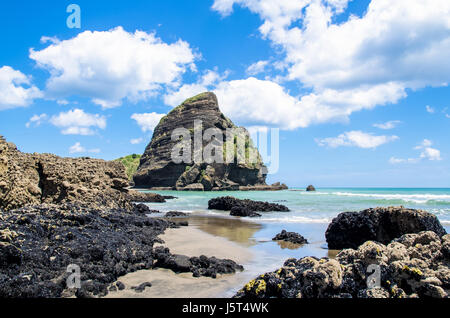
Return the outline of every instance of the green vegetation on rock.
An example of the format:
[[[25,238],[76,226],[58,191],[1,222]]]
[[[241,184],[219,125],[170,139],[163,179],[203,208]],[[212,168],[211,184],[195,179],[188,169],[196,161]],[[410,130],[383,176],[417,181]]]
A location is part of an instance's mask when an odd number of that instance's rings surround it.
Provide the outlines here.
[[[124,165],[126,169],[126,173],[130,181],[131,180],[132,180],[133,175],[134,175],[138,168],[139,167],[141,155],[136,154],[132,154],[115,160],[120,162]]]
[[[201,99],[205,97],[206,95],[207,97],[208,92],[204,92],[204,93],[199,94],[193,97],[187,99],[181,104],[184,105],[182,104],[187,104],[192,103]]]

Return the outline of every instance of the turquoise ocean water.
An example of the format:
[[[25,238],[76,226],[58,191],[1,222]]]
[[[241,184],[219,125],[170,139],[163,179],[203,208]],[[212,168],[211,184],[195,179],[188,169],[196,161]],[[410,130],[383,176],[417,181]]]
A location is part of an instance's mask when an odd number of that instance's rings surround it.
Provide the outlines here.
[[[208,200],[215,197],[229,195],[239,198],[245,198],[279,203],[288,206],[292,212],[286,213],[280,212],[264,213],[262,218],[254,219],[255,222],[298,223],[328,223],[341,212],[348,211],[358,211],[368,208],[382,206],[404,206],[409,208],[424,209],[436,215],[444,226],[450,226],[450,189],[390,188],[322,188],[314,192],[308,192],[298,189],[293,189],[273,192],[267,191],[260,192],[256,191],[246,192],[186,192],[162,191],[156,192],[165,195],[172,195],[178,198],[174,200],[169,200],[166,204],[151,204],[164,212],[173,210],[218,215],[228,215],[228,212],[207,210]]]
[[[310,193],[300,189],[293,189],[281,191],[247,192],[196,192],[152,191],[164,195],[176,195],[177,199],[169,200],[165,203],[149,203],[150,207],[164,212],[171,211],[181,211],[191,213],[189,224],[197,227],[211,234],[225,237],[232,241],[245,245],[254,255],[252,261],[244,265],[245,271],[240,274],[241,283],[217,296],[230,297],[249,280],[260,274],[278,269],[287,258],[299,258],[307,256],[324,257],[334,257],[337,252],[328,250],[325,238],[325,233],[329,223],[341,212],[350,211],[359,211],[367,208],[385,206],[402,206],[429,211],[437,216],[447,231],[450,232],[450,189],[354,188],[322,188]],[[207,210],[208,199],[227,195],[239,198],[273,202],[288,206],[292,212],[271,212],[263,213],[261,218],[238,218],[230,216],[228,211]],[[309,240],[309,244],[298,246],[289,246],[271,239],[283,229],[299,233]]]

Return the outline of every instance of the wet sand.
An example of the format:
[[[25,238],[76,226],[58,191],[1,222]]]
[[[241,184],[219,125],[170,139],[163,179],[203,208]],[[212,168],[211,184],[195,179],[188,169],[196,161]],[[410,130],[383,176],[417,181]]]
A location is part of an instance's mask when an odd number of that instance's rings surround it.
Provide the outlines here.
[[[111,292],[106,297],[114,297],[129,298],[133,297],[146,298],[190,298],[231,297],[250,280],[263,273],[275,270],[282,266],[285,260],[292,257],[299,258],[306,256],[329,257],[334,257],[337,251],[330,251],[323,247],[326,224],[299,224],[286,226],[281,224],[262,224],[235,217],[209,216],[192,214],[187,218],[174,218],[173,221],[188,220],[189,226],[176,229],[168,229],[160,238],[164,240],[165,244],[155,244],[155,246],[162,245],[169,248],[171,253],[192,256],[204,255],[230,259],[244,266],[245,270],[239,273],[227,275],[220,275],[215,279],[204,277],[196,278],[190,273],[176,274],[170,270],[165,269],[143,270],[125,275],[118,279],[127,286],[123,291]],[[306,237],[311,244],[300,245],[270,240],[273,236],[281,231],[281,229],[298,232]],[[130,287],[137,286],[145,282],[149,282],[153,285],[140,294]]]
[[[248,273],[244,272],[231,275],[220,275],[215,279],[204,277],[196,278],[190,273],[175,274],[173,271],[165,269],[158,269],[154,270],[143,270],[128,274],[118,279],[127,286],[123,291],[111,292],[106,296],[109,298],[128,298],[132,297],[147,298],[196,298],[221,297],[237,286],[243,286],[251,277]],[[253,259],[253,252],[243,245],[233,242],[223,237],[215,236],[190,225],[190,226],[177,229],[169,229],[160,237],[166,242],[162,245],[168,247],[172,253],[190,256],[196,256],[205,255],[209,257],[214,256],[221,258],[231,259],[245,267]],[[140,293],[138,293],[131,288],[145,282],[150,282],[153,286]]]

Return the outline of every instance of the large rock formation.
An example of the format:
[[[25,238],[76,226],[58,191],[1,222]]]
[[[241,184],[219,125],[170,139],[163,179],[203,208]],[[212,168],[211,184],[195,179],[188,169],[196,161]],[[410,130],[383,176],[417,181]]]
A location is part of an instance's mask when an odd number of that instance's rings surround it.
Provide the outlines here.
[[[155,194],[146,194],[127,190],[128,180],[122,163],[86,158],[63,158],[49,154],[29,154],[20,152],[14,144],[6,142],[4,138],[0,136],[0,209],[9,210],[29,205],[34,205],[44,203],[52,203],[56,204],[68,202],[81,202],[95,208],[114,208],[133,209],[132,201],[150,201],[164,202],[164,198]]]
[[[247,132],[244,128],[239,128],[238,133],[232,140],[225,139],[226,130],[237,128],[219,109],[217,98],[213,93],[208,92],[198,95],[187,100],[170,112],[167,116],[163,117],[155,129],[152,140],[142,156],[138,170],[134,176],[134,182],[137,187],[154,188],[164,188],[182,190],[206,191],[213,190],[239,190],[239,186],[247,187],[258,186],[266,190],[271,188],[265,184],[266,169],[257,150],[253,146]],[[223,150],[223,157],[227,148],[237,150],[232,159],[233,163],[228,160],[224,163],[208,163],[203,160],[193,160],[198,157],[199,152],[194,153],[195,133],[195,121],[202,121],[201,133],[210,128],[217,128],[224,136],[222,140],[217,139],[213,141],[219,150]],[[172,159],[172,152],[178,143],[191,141],[192,148],[190,152],[190,162],[175,163]],[[183,138],[172,140],[172,132],[178,128],[189,129],[190,141]],[[203,148],[212,142],[211,139],[202,141]],[[243,154],[238,145],[244,145],[245,149]],[[235,159],[244,155],[245,161]],[[257,160],[246,160],[251,157]]]
[[[390,207],[386,208],[377,208],[369,209],[359,212],[345,212],[338,215],[329,226],[326,232],[326,238],[329,249],[356,248],[366,241],[371,240],[386,244],[392,240],[408,233],[417,233],[423,231],[432,231],[441,236],[446,234],[446,232],[435,215],[422,210],[417,210],[400,207]]]

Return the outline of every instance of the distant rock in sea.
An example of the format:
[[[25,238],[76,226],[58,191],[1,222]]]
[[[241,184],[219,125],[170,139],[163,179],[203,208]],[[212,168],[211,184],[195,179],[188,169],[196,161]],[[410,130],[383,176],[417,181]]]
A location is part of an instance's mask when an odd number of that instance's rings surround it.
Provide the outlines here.
[[[313,185],[309,185],[306,190],[306,191],[311,192],[312,192],[316,191],[315,187]]]
[[[161,119],[154,131],[153,137],[142,156],[139,167],[133,178],[136,187],[158,189],[171,189],[191,191],[246,190],[269,190],[273,189],[280,190],[288,187],[280,184],[270,186],[265,183],[267,169],[263,163],[260,155],[254,146],[245,128],[238,127],[220,111],[216,95],[209,91],[188,99]],[[222,134],[223,140],[208,140],[200,139],[200,145],[203,149],[211,143],[215,145],[216,149],[220,149],[221,156],[225,156],[226,149],[233,149],[234,157],[231,161],[206,163],[206,160],[193,160],[199,155],[199,151],[195,151],[195,140],[194,136],[197,130],[202,136],[205,131],[211,128],[218,130]],[[182,142],[188,142],[189,140],[191,145],[188,162],[175,163],[172,157],[173,149]],[[190,140],[183,138],[172,140],[172,133],[179,127],[189,131]],[[231,141],[226,138],[226,132],[234,129],[238,132]],[[245,162],[237,160],[238,154],[243,155],[238,146],[243,146],[245,155]],[[201,129],[196,130],[195,122],[201,121]],[[251,156],[254,160],[248,160]]]
[[[359,212],[345,212],[338,215],[328,227],[325,235],[329,249],[356,248],[365,242],[370,240],[386,244],[396,238],[409,233],[417,233],[423,231],[432,231],[441,237],[447,233],[435,215],[422,210],[409,209],[402,207],[389,207],[385,208],[375,208],[369,209]]]
[[[242,200],[229,196],[214,198],[208,201],[208,209],[222,210],[226,211],[230,211],[230,216],[251,217],[259,217],[262,215],[255,212],[266,212],[273,211],[288,212],[289,208],[283,205],[279,204],[259,201],[255,201],[247,199]]]
[[[307,244],[308,242],[306,238],[299,234],[294,232],[287,232],[286,230],[282,230],[282,232],[276,235],[272,240],[277,241],[283,241],[292,243],[297,244]]]

